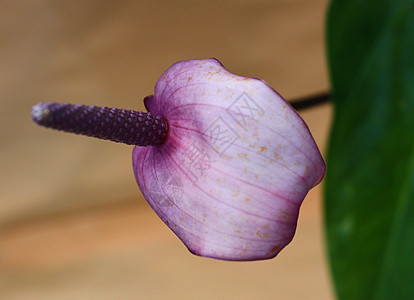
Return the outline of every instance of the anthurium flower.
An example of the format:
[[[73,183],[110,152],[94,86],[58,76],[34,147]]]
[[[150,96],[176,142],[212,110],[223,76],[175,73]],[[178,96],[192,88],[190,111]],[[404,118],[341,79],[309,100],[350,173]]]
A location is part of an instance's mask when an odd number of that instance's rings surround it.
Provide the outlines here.
[[[308,191],[321,181],[325,173],[325,163],[305,123],[292,107],[275,91],[262,80],[234,75],[228,71],[215,59],[181,61],[170,67],[157,82],[154,95],[143,99],[149,113],[68,104],[40,103],[33,108],[32,118],[39,124],[61,130],[137,145],[133,151],[133,168],[136,180],[146,200],[162,220],[182,241],[192,253],[202,256],[228,260],[255,260],[272,258],[291,241],[295,233],[299,209]]]

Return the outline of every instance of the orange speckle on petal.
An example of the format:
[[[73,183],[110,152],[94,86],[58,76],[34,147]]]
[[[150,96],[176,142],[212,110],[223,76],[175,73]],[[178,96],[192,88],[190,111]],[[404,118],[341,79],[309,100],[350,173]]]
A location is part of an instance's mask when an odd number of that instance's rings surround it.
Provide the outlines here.
[[[282,218],[285,221],[289,221],[290,214],[286,211],[282,209],[279,212],[278,217]]]
[[[256,235],[262,239],[265,239],[270,237],[270,235],[266,232],[264,233],[260,231],[258,231],[257,230]]]
[[[246,153],[238,153],[237,156],[248,161],[250,161],[249,157],[248,159],[248,154]]]
[[[279,245],[277,246],[276,246],[271,249],[271,253],[273,254],[280,250],[281,248],[281,246]]]
[[[309,171],[310,167],[307,163],[305,167],[305,171],[304,175],[307,175]]]
[[[232,197],[238,197],[240,194],[240,190],[239,189],[234,193],[232,193]]]
[[[267,147],[263,146],[261,146],[259,152],[263,152],[267,150]]]

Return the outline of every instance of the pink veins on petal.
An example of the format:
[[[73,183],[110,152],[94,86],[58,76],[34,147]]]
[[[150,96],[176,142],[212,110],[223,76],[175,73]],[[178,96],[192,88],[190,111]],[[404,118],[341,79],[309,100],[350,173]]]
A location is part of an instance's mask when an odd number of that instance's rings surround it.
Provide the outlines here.
[[[272,258],[291,241],[294,235],[300,206],[307,193],[323,179],[326,167],[322,157],[304,121],[284,99],[262,80],[234,75],[228,71],[215,59],[179,61],[169,68],[157,82],[154,95],[145,98],[145,105],[151,113],[164,117],[168,123],[168,133],[165,142],[158,146],[145,147],[135,146],[133,153],[133,167],[137,182],[150,206],[183,242],[193,254],[227,260],[255,260]]]

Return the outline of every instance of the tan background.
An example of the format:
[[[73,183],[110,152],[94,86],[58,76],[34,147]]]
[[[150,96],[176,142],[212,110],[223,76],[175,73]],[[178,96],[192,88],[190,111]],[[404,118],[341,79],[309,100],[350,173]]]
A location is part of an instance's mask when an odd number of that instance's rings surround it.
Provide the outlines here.
[[[174,62],[186,59],[217,57],[232,73],[263,78],[288,99],[329,89],[325,61],[323,29],[327,0],[317,0],[137,1],[9,0],[0,3],[0,299],[9,299],[254,299],[333,299],[323,244],[320,186],[313,190],[304,202],[295,239],[275,260],[235,264],[192,256],[150,209],[143,198],[134,180],[131,163],[132,147],[55,132],[37,127],[30,119],[31,106],[40,101],[53,101],[115,106],[120,108],[143,109],[142,98],[151,93],[159,76]],[[331,106],[327,104],[301,113],[324,153],[331,115]]]

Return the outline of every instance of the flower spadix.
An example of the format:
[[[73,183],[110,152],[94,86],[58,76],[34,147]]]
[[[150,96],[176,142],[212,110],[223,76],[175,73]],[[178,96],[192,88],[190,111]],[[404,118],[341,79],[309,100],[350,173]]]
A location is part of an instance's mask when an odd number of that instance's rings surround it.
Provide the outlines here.
[[[227,260],[254,260],[272,258],[291,241],[294,235],[300,206],[308,191],[322,180],[325,173],[325,164],[308,128],[302,119],[281,96],[262,80],[238,76],[229,72],[215,59],[181,61],[170,67],[157,82],[154,95],[145,99],[146,108],[153,114],[162,116],[167,120],[169,129],[164,144],[154,147],[135,147],[133,151],[133,167],[137,182],[148,203],[165,223],[182,241],[193,254]]]
[[[42,126],[133,145],[133,168],[136,180],[146,200],[162,220],[182,241],[192,253],[202,256],[228,260],[255,260],[273,258],[291,241],[295,233],[299,209],[308,191],[321,181],[325,173],[325,163],[305,123],[292,107],[276,92],[262,80],[238,76],[229,72],[215,59],[181,61],[170,67],[157,82],[154,95],[143,99],[148,113],[102,107],[51,103],[40,103],[33,107],[32,119]]]

